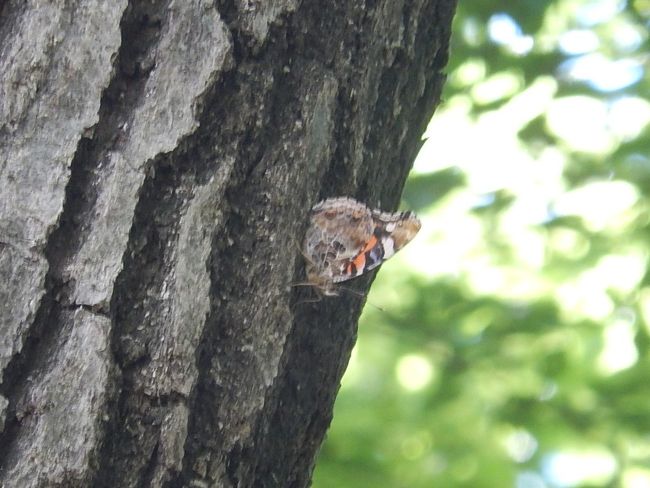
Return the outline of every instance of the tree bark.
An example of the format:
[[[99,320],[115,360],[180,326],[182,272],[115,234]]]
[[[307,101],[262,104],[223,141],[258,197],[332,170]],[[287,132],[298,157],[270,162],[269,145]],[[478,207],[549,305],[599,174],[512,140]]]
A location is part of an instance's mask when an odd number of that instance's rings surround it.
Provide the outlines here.
[[[305,231],[310,207],[322,197],[348,195],[392,211],[440,93],[455,0],[353,0],[345,2],[282,0],[38,1],[9,0],[0,5],[0,485],[6,487],[69,486],[303,487],[309,484],[316,455],[332,416],[332,405],[356,335],[356,323],[363,301],[350,295],[309,303],[310,289],[290,285],[304,280],[304,264],[298,245]],[[363,290],[371,281],[367,277],[357,280]]]

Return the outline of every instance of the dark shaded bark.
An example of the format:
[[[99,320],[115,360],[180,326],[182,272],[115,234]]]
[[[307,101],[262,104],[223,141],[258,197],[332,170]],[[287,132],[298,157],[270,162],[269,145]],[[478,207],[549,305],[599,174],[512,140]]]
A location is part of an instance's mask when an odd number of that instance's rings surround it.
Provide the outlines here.
[[[4,282],[0,292],[0,483],[4,486],[306,486],[331,416],[334,399],[354,341],[361,300],[350,295],[309,303],[310,290],[290,285],[304,280],[304,265],[298,246],[305,232],[309,208],[323,196],[349,195],[389,211],[394,208],[425,127],[439,99],[455,1],[446,0],[320,2],[291,0],[269,2],[156,0],[149,2],[82,0],[56,3],[10,0],[0,6],[0,277]],[[368,287],[371,276],[357,280],[360,291]]]

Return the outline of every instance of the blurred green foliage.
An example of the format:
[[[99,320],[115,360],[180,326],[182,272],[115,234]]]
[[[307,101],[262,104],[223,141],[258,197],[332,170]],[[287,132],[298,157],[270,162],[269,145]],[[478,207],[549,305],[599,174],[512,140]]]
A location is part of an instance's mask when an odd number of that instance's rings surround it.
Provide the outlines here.
[[[383,312],[368,305],[361,320],[358,340],[336,404],[334,421],[314,472],[314,487],[518,487],[650,487],[650,275],[647,268],[650,233],[650,102],[649,52],[650,0],[577,0],[496,2],[476,0],[460,3],[455,21],[445,100],[433,118],[404,196],[406,206],[421,214],[424,229],[412,244],[382,267],[368,300],[383,307]]]

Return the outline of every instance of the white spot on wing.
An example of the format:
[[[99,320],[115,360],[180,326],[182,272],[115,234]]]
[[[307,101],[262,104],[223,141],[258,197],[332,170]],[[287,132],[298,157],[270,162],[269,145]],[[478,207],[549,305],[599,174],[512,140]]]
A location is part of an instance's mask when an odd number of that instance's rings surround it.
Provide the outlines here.
[[[384,250],[384,257],[383,259],[385,260],[393,256],[395,253],[394,245],[394,241],[392,237],[389,236],[387,237],[382,238],[382,243]]]

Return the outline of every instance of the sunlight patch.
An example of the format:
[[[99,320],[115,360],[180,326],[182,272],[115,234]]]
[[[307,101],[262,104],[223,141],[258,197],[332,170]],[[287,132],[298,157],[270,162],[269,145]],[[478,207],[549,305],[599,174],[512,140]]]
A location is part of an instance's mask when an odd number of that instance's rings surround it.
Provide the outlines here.
[[[612,478],[618,467],[616,459],[610,452],[603,449],[595,448],[591,450],[575,451],[561,451],[546,457],[543,469],[547,478],[555,485],[571,487],[588,484],[603,486],[611,482]]]
[[[638,351],[635,344],[635,330],[634,317],[631,313],[626,316],[618,317],[605,327],[603,334],[603,340],[604,346],[598,358],[598,368],[601,374],[608,376],[633,366],[638,360]]]
[[[420,355],[411,354],[403,356],[398,362],[396,369],[397,380],[404,389],[410,391],[418,391],[428,387],[434,378],[435,371],[431,362],[426,358]]]
[[[535,453],[538,447],[538,443],[534,436],[524,429],[511,428],[503,440],[503,444],[510,458],[519,463],[523,463],[529,460]]]
[[[553,206],[555,212],[561,216],[573,215],[580,217],[592,231],[602,231],[606,229],[616,230],[627,226],[635,215],[631,213],[632,207],[638,202],[639,194],[635,186],[625,181],[593,181],[557,197]]]
[[[612,134],[608,128],[608,111],[604,102],[596,98],[580,95],[582,96],[569,96],[555,99],[551,104],[546,115],[547,126],[549,131],[574,150],[592,154],[612,153],[617,144]]]

